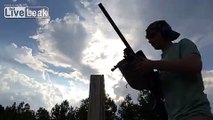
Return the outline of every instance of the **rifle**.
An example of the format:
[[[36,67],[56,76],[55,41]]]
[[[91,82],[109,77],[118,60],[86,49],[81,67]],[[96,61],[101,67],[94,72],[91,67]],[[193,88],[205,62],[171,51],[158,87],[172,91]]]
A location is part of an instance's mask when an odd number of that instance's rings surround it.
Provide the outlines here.
[[[145,54],[140,50],[135,53],[129,44],[116,25],[104,7],[100,2],[98,5],[108,20],[111,24],[114,29],[117,33],[122,41],[126,47],[124,50],[124,59],[118,62],[111,70],[112,71],[113,71],[117,68],[119,68],[119,69],[129,85],[134,89],[139,90],[150,90],[152,94],[155,98],[155,104],[153,108],[153,109],[150,110],[154,112],[158,115],[157,119],[160,120],[166,120],[167,118],[167,113],[162,100],[163,98],[163,96],[159,79],[158,74],[158,72],[154,72],[153,70],[146,73],[139,73],[134,71],[134,66],[140,61],[147,58],[146,57]]]
[[[141,90],[146,89],[150,90],[152,85],[151,85],[153,81],[149,79],[154,79],[152,78],[157,76],[156,75],[153,70],[147,73],[141,74],[143,73],[135,73],[134,68],[135,65],[140,61],[146,58],[145,54],[140,49],[139,51],[135,53],[125,38],[116,25],[104,7],[101,3],[98,5],[108,20],[111,24],[114,29],[117,33],[122,41],[126,47],[124,50],[124,59],[117,63],[111,70],[112,71],[113,71],[117,68],[119,68],[124,77],[128,83],[131,87],[137,90]]]

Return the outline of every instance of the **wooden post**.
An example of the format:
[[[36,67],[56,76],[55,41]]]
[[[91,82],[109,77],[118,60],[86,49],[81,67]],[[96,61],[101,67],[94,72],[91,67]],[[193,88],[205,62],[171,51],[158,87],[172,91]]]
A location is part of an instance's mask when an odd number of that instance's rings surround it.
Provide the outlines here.
[[[88,119],[89,120],[105,120],[105,97],[104,80],[104,75],[91,75],[90,78],[90,88],[89,97],[89,101],[88,116],[87,115]]]

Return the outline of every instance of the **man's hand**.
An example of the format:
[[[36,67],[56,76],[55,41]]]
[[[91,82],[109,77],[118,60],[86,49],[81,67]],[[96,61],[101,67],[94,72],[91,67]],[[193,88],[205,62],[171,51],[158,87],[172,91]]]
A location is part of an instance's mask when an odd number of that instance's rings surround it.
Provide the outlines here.
[[[154,68],[154,66],[153,61],[152,61],[148,59],[144,59],[142,60],[138,63],[135,65],[135,71],[138,71],[144,73],[152,71]]]

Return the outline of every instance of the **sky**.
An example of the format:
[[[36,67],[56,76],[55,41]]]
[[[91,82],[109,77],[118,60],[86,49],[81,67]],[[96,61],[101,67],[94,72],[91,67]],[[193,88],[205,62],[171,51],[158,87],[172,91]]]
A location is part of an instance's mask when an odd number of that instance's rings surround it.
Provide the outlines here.
[[[3,12],[5,6],[10,5],[45,6],[49,8],[49,18],[44,19],[40,18],[30,19],[6,19],[2,11],[0,14],[0,103],[5,106],[10,105],[14,102],[20,103],[22,101],[30,104],[32,109],[36,109],[43,107],[49,110],[57,103],[61,103],[64,100],[68,100],[72,106],[79,106],[81,100],[87,98],[89,93],[89,83],[90,75],[104,75],[105,81],[105,92],[118,103],[129,93],[135,100],[137,99],[138,91],[131,89],[128,85],[126,88],[126,82],[119,70],[111,71],[112,67],[123,58],[123,50],[125,47],[97,5],[101,2],[105,7],[127,40],[132,47],[134,51],[142,50],[149,59],[158,60],[162,51],[155,51],[148,43],[144,33],[147,26],[151,23],[157,20],[165,20],[171,25],[174,30],[178,31],[181,35],[176,42],[183,38],[187,38],[193,41],[197,46],[202,56],[203,66],[202,72],[205,88],[205,92],[209,99],[211,106],[213,107],[213,52],[213,15],[212,0],[157,0],[70,0],[0,0],[0,8]]]

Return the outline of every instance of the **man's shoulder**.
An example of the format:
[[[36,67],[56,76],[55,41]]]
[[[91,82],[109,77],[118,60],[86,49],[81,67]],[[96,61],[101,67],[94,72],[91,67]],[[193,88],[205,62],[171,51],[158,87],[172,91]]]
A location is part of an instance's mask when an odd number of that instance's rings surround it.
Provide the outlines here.
[[[187,38],[182,38],[178,43],[182,45],[182,44],[185,45],[191,45],[189,44],[193,45],[191,44],[195,45],[195,43],[191,40]]]
[[[180,51],[181,51],[181,55],[183,56],[187,56],[191,54],[195,54],[195,53],[200,55],[199,51],[196,45],[192,40],[185,38],[182,39],[178,42]]]

